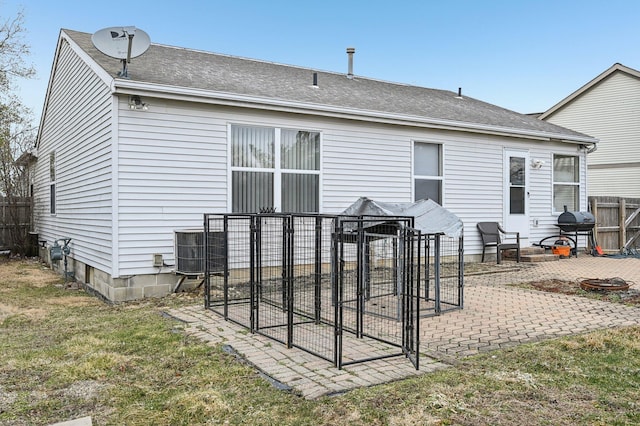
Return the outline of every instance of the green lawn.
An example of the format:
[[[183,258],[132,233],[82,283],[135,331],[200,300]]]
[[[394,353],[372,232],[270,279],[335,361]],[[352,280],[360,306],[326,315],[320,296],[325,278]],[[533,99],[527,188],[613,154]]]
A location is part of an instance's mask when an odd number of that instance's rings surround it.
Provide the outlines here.
[[[184,295],[155,300],[110,306],[80,290],[65,289],[58,277],[35,261],[15,261],[0,263],[0,425],[43,425],[90,415],[95,425],[193,425],[216,424],[306,425],[561,425],[617,425],[640,424],[640,327],[600,331],[573,337],[546,341],[464,359],[454,367],[414,378],[311,401],[273,388],[252,369],[216,347],[211,347],[181,333],[181,324],[162,315],[163,310],[183,304],[201,303],[199,299]]]

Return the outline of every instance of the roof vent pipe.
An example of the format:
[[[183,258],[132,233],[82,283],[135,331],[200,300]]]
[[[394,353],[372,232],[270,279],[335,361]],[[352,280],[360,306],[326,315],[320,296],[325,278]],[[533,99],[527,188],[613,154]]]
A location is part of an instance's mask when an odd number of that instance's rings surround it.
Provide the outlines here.
[[[462,89],[460,86],[458,89],[458,93],[456,97],[456,98],[461,99],[462,99]]]
[[[353,71],[353,55],[355,52],[355,48],[351,47],[346,48],[346,52],[348,55],[348,72],[347,77],[352,80],[354,76]]]
[[[314,72],[313,75],[313,86],[316,87],[318,86],[318,76],[317,72]]]

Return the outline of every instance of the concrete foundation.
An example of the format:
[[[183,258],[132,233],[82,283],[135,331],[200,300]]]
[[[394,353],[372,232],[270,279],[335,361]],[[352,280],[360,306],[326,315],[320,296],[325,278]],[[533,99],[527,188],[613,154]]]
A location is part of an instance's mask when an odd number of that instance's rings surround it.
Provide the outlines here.
[[[163,297],[173,292],[182,277],[170,272],[114,278],[108,273],[77,260],[69,256],[67,262],[68,279],[75,282],[82,283],[87,290],[96,294],[111,302],[122,302],[147,298]],[[64,261],[51,261],[49,249],[45,247],[40,247],[39,257],[55,271],[64,276],[65,272]]]

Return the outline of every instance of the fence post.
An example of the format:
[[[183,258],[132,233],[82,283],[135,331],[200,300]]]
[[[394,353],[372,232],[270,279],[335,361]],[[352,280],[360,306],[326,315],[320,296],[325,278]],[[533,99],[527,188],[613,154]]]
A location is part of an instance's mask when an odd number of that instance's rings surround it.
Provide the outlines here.
[[[619,247],[620,249],[624,248],[627,240],[626,231],[626,198],[620,198],[619,201]]]
[[[593,231],[593,233],[595,241],[599,241],[598,230],[598,203],[596,198],[594,197],[589,197],[590,199],[590,208],[591,212],[594,217],[595,221]]]

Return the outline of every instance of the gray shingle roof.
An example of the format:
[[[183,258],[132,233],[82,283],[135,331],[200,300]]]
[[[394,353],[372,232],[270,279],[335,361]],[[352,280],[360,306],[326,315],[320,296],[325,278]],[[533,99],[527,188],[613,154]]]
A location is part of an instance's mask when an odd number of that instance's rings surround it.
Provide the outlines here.
[[[319,71],[311,69],[169,46],[152,44],[145,53],[131,61],[129,68],[129,81],[226,93],[301,103],[322,107],[339,108],[439,120],[447,120],[478,125],[545,133],[581,138],[585,135],[512,111],[468,97],[459,100],[455,92],[381,81],[358,76],[352,79],[347,78],[346,74]],[[68,30],[62,30],[101,67],[115,78],[122,67],[120,60],[108,57],[96,49],[91,42],[91,34]],[[312,87],[313,72],[318,73],[318,87]]]

